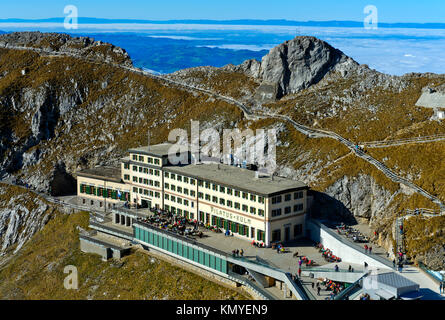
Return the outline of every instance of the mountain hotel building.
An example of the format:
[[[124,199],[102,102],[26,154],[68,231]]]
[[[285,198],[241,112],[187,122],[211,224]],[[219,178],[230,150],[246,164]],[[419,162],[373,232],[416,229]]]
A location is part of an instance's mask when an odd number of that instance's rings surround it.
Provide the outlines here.
[[[153,146],[129,149],[129,157],[121,159],[121,168],[97,168],[83,170],[77,173],[78,197],[81,204],[97,209],[106,210],[126,201],[149,208],[154,207],[166,210],[212,225],[217,225],[225,231],[230,230],[236,236],[249,241],[255,240],[267,244],[276,241],[285,241],[302,237],[307,209],[307,196],[308,186],[301,182],[279,177],[263,177],[254,171],[233,166],[215,163],[180,165],[171,165],[168,159],[168,152],[172,144],[166,143]],[[190,159],[189,151],[185,156]]]

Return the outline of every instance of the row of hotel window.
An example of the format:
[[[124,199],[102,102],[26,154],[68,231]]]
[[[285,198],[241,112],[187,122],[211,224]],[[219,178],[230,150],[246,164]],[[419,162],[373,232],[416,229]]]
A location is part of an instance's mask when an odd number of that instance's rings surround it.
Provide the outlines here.
[[[213,196],[213,197],[205,193],[205,200],[215,202],[213,203],[223,205],[230,208],[234,208],[239,210],[243,209],[242,210],[247,213],[249,212],[254,215],[258,214],[260,216],[264,216],[264,209],[258,209],[254,207],[250,207],[249,211],[249,206],[245,205],[241,205],[237,202],[233,202],[229,200],[225,201],[227,200],[220,198],[218,202],[218,197]],[[188,206],[189,206],[189,200],[178,197],[173,195],[165,194],[164,197],[167,200]],[[202,199],[204,198],[203,194],[199,192],[198,195],[199,198]],[[191,207],[194,208],[194,201],[191,202]]]
[[[133,164],[132,169],[135,173],[136,172],[147,174],[160,177],[160,170],[143,167],[134,165]],[[130,164],[126,163],[124,163],[124,169],[129,170],[130,168]]]
[[[112,189],[106,189],[102,187],[98,187],[87,185],[81,184],[80,187],[80,192],[81,194],[85,194],[102,197],[105,198],[110,198],[116,200],[126,201],[129,197],[129,193]],[[119,191],[120,193],[120,198],[119,195]]]
[[[279,196],[272,197],[272,204],[278,204],[282,202],[283,196],[281,195],[277,195]],[[301,199],[305,196],[304,195],[303,191],[298,191],[300,192],[296,192],[293,194],[293,198],[294,200]],[[292,200],[292,195],[291,193],[289,194],[284,195],[284,201],[287,202]]]
[[[160,159],[158,158],[154,158],[147,156],[146,159],[147,163],[150,164],[160,165]],[[145,156],[144,156],[133,154],[132,156],[132,160],[135,161],[137,161],[145,163]]]
[[[161,198],[160,192],[154,192],[150,190],[134,187],[133,186],[133,191],[134,193],[138,193],[142,195],[158,198]]]
[[[293,207],[293,211],[294,213],[303,211],[304,207],[304,205],[302,204],[295,204]],[[281,215],[282,213],[282,209],[280,208],[278,209],[276,209],[272,210],[272,217],[276,217]],[[284,208],[284,214],[288,214],[292,213],[292,207],[290,206]]]

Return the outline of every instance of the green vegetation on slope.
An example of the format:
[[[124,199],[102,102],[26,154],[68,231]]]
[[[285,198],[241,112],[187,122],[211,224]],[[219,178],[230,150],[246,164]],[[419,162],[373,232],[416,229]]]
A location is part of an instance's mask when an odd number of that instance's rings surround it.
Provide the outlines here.
[[[196,275],[157,259],[153,259],[138,251],[126,257],[120,262],[105,262],[97,255],[82,253],[79,248],[78,226],[85,228],[88,226],[88,212],[69,215],[59,214],[46,225],[44,229],[36,234],[9,263],[0,270],[0,299],[182,299],[186,300],[193,299],[201,300],[212,299],[246,299],[243,295],[230,289],[223,287]],[[69,265],[77,266],[79,281],[79,290],[66,290],[63,285],[66,275],[63,268]]]

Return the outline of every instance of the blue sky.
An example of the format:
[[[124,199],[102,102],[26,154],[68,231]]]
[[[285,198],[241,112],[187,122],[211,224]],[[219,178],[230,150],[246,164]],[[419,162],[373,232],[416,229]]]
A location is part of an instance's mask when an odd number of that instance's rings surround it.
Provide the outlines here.
[[[139,0],[71,0],[67,1],[53,0],[31,0],[9,1],[2,0],[0,6],[0,19],[12,18],[37,19],[63,16],[63,7],[71,4],[77,6],[79,11],[79,16],[86,17],[159,20],[178,19],[214,19],[218,20],[239,19],[283,19],[303,21],[312,20],[322,21],[331,20],[347,20],[362,21],[366,15],[362,12],[366,5],[374,5],[378,8],[379,22],[417,22],[421,23],[432,22],[445,22],[445,1],[441,0],[347,0],[280,0],[276,1],[268,0]]]

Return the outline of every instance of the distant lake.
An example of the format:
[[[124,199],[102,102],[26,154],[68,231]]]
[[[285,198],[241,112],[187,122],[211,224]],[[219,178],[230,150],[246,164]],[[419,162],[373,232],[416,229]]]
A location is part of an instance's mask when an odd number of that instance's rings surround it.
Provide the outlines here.
[[[78,30],[65,30],[56,23],[0,23],[0,31],[20,31],[65,32],[76,36],[81,35],[112,43],[127,50],[136,66],[162,73],[170,73],[181,69],[199,66],[211,66],[220,67],[227,64],[239,64],[248,59],[260,59],[273,47],[298,35],[314,36],[326,41],[360,63],[382,72],[397,75],[412,72],[422,72],[445,73],[445,56],[443,52],[445,45],[445,29],[385,28],[374,30],[366,30],[362,28],[320,27],[300,27],[263,25],[171,24],[94,24],[80,25]]]

